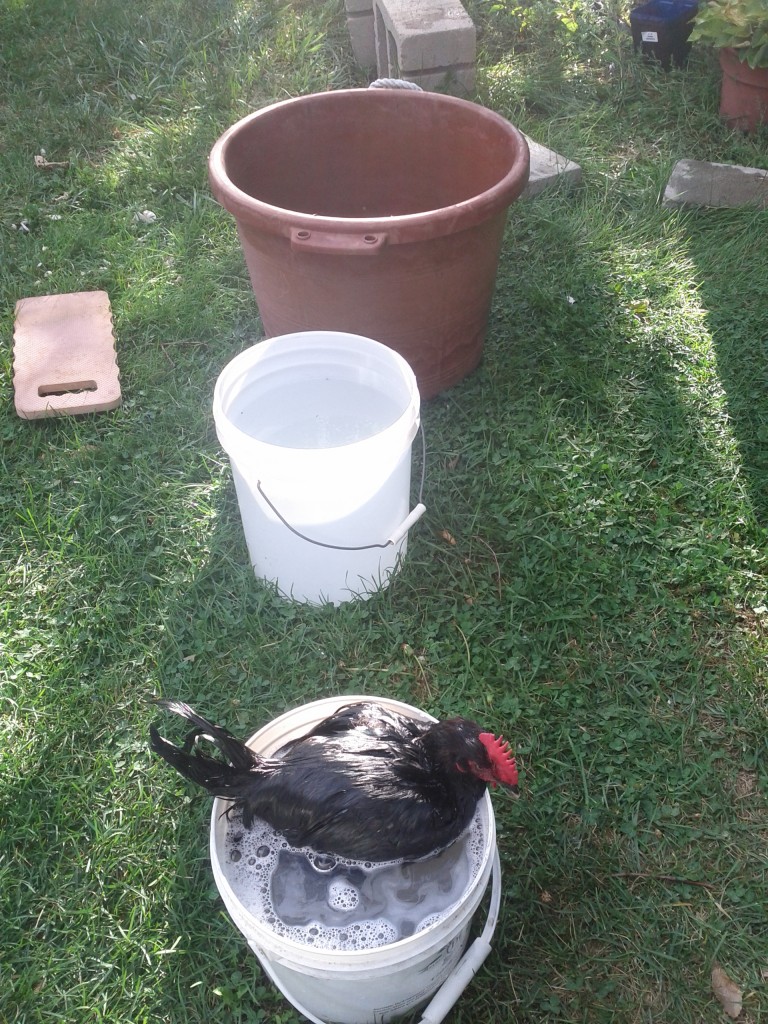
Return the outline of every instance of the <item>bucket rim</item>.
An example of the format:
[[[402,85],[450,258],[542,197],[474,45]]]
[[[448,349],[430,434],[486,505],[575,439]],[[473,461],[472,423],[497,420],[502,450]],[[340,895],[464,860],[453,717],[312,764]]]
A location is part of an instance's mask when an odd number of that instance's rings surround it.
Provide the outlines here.
[[[217,841],[220,825],[230,801],[217,797],[212,805],[209,845],[209,851],[215,882],[228,910],[231,902],[238,905],[259,937],[267,936],[273,945],[270,951],[274,959],[280,956],[279,948],[294,953],[308,963],[318,960],[333,966],[344,964],[364,968],[373,957],[380,967],[404,959],[409,952],[426,946],[436,933],[456,930],[458,916],[467,913],[465,905],[468,896],[474,903],[468,916],[473,916],[486,891],[496,850],[496,824],[491,798],[487,789],[480,803],[485,820],[485,840],[480,863],[475,876],[446,916],[407,937],[372,948],[352,950],[314,949],[310,946],[276,934],[245,908],[233,891],[222,869]],[[268,722],[248,738],[246,745],[258,751],[253,745],[267,731],[286,724],[302,712],[322,712],[319,718],[305,724],[304,729],[346,704],[361,702],[373,702],[422,720],[437,721],[435,717],[409,704],[387,697],[357,694],[319,699],[289,710]]]
[[[346,332],[319,330],[298,332],[263,339],[238,353],[222,368],[214,386],[212,410],[218,438],[229,455],[233,447],[246,446],[252,450],[260,450],[287,461],[295,452],[303,459],[309,454],[315,459],[346,459],[354,452],[364,447],[387,445],[392,438],[403,435],[405,443],[413,442],[420,420],[420,396],[416,377],[409,363],[398,352],[371,338]],[[230,418],[226,402],[226,394],[239,378],[253,371],[260,363],[264,363],[272,356],[290,355],[304,351],[311,352],[319,344],[333,339],[361,346],[389,362],[399,373],[406,388],[407,398],[402,412],[387,426],[366,437],[346,443],[317,448],[275,445],[255,437],[240,429]]]
[[[238,219],[244,214],[258,215],[263,229],[269,227],[274,234],[289,236],[293,228],[309,226],[315,231],[343,235],[358,235],[362,233],[386,233],[388,242],[394,244],[439,237],[472,227],[507,209],[520,195],[528,182],[530,169],[530,152],[526,138],[520,130],[500,114],[477,103],[454,96],[434,92],[397,89],[350,88],[313,93],[281,100],[254,111],[235,122],[214,143],[208,159],[209,181],[216,200]],[[327,101],[335,102],[352,96],[365,103],[422,103],[474,110],[478,116],[502,129],[517,142],[517,152],[512,165],[504,175],[489,188],[457,203],[416,213],[367,218],[316,215],[272,205],[241,190],[232,182],[226,170],[227,149],[234,138],[253,122],[271,114],[276,110]],[[435,216],[449,211],[450,215],[441,226]]]

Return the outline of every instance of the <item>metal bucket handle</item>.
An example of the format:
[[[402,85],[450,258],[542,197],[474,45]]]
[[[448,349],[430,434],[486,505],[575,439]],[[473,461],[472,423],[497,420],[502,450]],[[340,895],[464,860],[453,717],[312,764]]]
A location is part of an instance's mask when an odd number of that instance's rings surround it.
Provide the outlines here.
[[[396,545],[406,535],[408,531],[421,517],[426,512],[426,507],[422,501],[426,468],[426,445],[423,425],[420,421],[418,429],[421,435],[422,445],[422,465],[418,501],[414,508],[404,520],[391,533],[385,541],[356,546],[337,545],[314,539],[302,533],[292,525],[288,521],[277,508],[265,492],[262,486],[261,480],[257,480],[256,486],[259,493],[272,512],[285,527],[296,536],[310,544],[334,550],[353,551],[369,550],[376,548],[385,548]]]

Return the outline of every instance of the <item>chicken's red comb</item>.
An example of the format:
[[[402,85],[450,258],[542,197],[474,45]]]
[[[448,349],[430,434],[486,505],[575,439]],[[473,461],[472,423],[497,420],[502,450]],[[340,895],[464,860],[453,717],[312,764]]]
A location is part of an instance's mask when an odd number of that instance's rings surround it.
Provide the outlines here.
[[[503,784],[516,787],[518,783],[518,774],[515,759],[510,750],[509,744],[501,737],[497,738],[491,733],[479,733],[479,740],[485,746],[492,764],[495,777]]]

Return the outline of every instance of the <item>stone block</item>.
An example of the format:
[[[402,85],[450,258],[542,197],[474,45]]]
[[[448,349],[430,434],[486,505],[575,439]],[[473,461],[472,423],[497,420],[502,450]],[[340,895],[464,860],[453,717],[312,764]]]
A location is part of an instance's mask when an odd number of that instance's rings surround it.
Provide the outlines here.
[[[737,207],[750,204],[764,209],[768,208],[768,171],[744,166],[683,159],[675,164],[664,193],[663,205],[671,208],[687,206],[722,207]]]
[[[375,25],[373,7],[373,0],[345,0],[345,6],[347,18],[347,24],[354,57],[356,61],[361,67],[375,70],[377,66],[375,36]]]
[[[378,75],[382,77],[402,78],[428,89],[446,87],[463,95],[474,90],[476,43],[476,35],[474,23],[458,0],[373,0],[374,28]]]
[[[522,194],[522,198],[530,198],[538,194],[550,185],[560,181],[565,180],[572,184],[578,184],[581,180],[581,169],[578,164],[560,155],[554,151],[534,141],[526,136],[530,153],[530,173],[528,185]]]

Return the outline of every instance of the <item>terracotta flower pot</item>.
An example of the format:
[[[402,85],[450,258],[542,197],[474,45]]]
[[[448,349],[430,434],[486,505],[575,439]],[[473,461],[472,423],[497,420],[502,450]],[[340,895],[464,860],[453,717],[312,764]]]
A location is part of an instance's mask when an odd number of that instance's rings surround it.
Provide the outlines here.
[[[768,68],[759,67],[753,69],[739,59],[736,51],[731,48],[724,48],[719,51],[719,58],[723,74],[721,90],[720,114],[732,127],[750,132],[754,131],[759,124],[768,123]]]
[[[215,144],[208,165],[213,194],[234,217],[267,337],[323,329],[376,339],[399,353],[412,365],[423,401],[460,381],[480,363],[508,208],[524,190],[529,174],[529,147],[519,131],[494,111],[456,97],[404,89],[348,89],[291,98],[259,110],[230,127]]]

